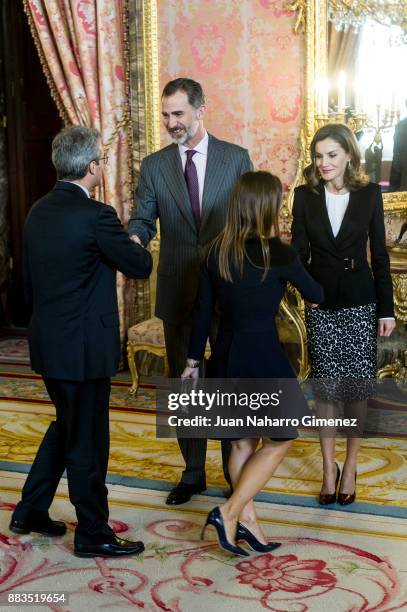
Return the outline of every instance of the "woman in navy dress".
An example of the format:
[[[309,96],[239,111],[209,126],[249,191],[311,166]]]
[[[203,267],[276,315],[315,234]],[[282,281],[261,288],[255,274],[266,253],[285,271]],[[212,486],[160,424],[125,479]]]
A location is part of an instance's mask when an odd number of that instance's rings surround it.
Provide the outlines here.
[[[213,243],[202,273],[187,362],[182,378],[198,379],[200,363],[203,357],[216,301],[220,309],[220,321],[218,333],[207,368],[207,376],[219,378],[235,377],[242,378],[296,378],[277,335],[275,318],[288,281],[294,285],[309,302],[318,303],[323,300],[323,292],[320,286],[306,271],[293,248],[281,242],[279,236],[278,216],[282,195],[281,181],[275,176],[262,171],[243,174],[238,180],[231,195],[225,228]],[[235,543],[243,539],[256,551],[267,552],[280,544],[267,544],[257,521],[253,498],[269,480],[291,446],[294,435],[291,430],[286,439],[263,437],[261,446],[259,437],[233,440],[229,464],[233,493],[226,502],[209,513],[205,527],[211,523],[217,530],[220,546],[236,554],[247,555],[245,551]]]

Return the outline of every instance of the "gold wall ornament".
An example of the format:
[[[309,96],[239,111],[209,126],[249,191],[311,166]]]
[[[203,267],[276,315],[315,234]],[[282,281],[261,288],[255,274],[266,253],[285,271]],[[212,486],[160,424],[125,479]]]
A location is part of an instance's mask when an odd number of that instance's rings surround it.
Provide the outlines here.
[[[296,22],[294,26],[294,31],[296,34],[305,32],[306,22],[307,0],[296,0],[293,2],[289,0],[287,9],[291,11],[297,12],[297,17]]]
[[[378,371],[378,378],[380,379],[391,378],[395,379],[398,388],[403,392],[407,393],[407,350],[405,350],[400,358],[395,359],[392,363],[385,366]]]
[[[392,273],[392,277],[394,293],[394,301],[395,315],[398,320],[404,322],[402,323],[407,323],[407,273]]]
[[[323,81],[327,81],[328,49],[328,5],[332,0],[297,0],[295,3],[291,2],[286,5],[297,11],[298,15],[304,22],[306,64],[305,71],[304,104],[304,123],[301,135],[301,148],[296,176],[293,184],[290,188],[287,200],[287,208],[291,214],[292,202],[294,188],[303,183],[302,171],[309,162],[309,149],[312,138],[316,130],[326,123],[332,122],[333,117],[326,115],[317,115],[318,86]],[[407,192],[383,193],[383,198],[385,214],[395,215],[405,212],[407,208]],[[342,3],[344,10],[349,4],[353,6],[359,4],[359,0],[333,0]],[[407,0],[402,0],[404,14],[407,21]],[[302,33],[302,30],[297,27],[294,33]]]
[[[145,102],[146,138],[146,153],[147,155],[156,151],[160,148],[160,116],[159,105],[160,101],[159,92],[158,26],[157,0],[142,0],[143,29],[143,52],[144,68]]]

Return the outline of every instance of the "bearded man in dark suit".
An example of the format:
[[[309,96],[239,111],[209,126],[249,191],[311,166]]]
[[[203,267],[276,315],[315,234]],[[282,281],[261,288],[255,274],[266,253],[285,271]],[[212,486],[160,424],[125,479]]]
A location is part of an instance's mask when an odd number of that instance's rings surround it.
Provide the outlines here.
[[[167,83],[162,94],[162,114],[164,125],[172,140],[172,144],[143,159],[139,183],[135,196],[135,206],[128,230],[133,239],[146,246],[156,233],[156,220],[160,221],[160,251],[157,278],[156,316],[163,320],[170,377],[178,379],[185,367],[191,326],[192,312],[197,295],[201,264],[211,241],[224,227],[230,191],[239,176],[253,168],[247,151],[242,147],[217,139],[204,129],[205,101],[201,85],[192,79],[179,78]],[[171,492],[166,503],[172,505],[185,503],[194,494],[206,489],[205,463],[206,439],[180,439],[179,444],[186,466],[180,482]],[[227,463],[231,444],[225,440],[222,444],[223,470],[228,481]],[[214,324],[211,342],[216,332]]]
[[[48,512],[60,479],[66,468],[70,500],[75,507],[78,521],[75,533],[75,555],[83,557],[128,555],[143,552],[143,542],[132,542],[116,537],[108,524],[108,503],[105,482],[109,449],[109,411],[110,377],[116,373],[120,355],[119,320],[116,287],[116,269],[131,278],[147,278],[151,271],[152,263],[150,253],[130,240],[112,207],[89,198],[89,192],[101,182],[103,157],[100,136],[96,129],[74,126],[62,130],[53,140],[52,157],[58,180],[54,189],[37,202],[30,211],[24,227],[23,250],[25,294],[32,313],[29,326],[29,342],[32,368],[43,376],[45,385],[56,410],[56,420],[51,423],[43,439],[24,486],[21,500],[15,509],[10,525],[12,532],[23,534],[33,531],[50,536],[64,535],[66,528],[64,523],[50,519]]]

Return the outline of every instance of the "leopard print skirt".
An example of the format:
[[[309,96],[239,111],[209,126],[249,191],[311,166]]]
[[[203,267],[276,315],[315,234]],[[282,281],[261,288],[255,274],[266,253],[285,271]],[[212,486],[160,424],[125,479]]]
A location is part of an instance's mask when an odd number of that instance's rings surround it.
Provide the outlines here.
[[[376,378],[377,360],[377,327],[376,304],[371,303],[366,305],[335,310],[311,309],[306,309],[306,320],[311,368],[311,378],[316,379],[324,379],[325,384],[319,386],[325,388],[324,399],[351,400],[364,400],[372,394],[373,388],[371,381]]]

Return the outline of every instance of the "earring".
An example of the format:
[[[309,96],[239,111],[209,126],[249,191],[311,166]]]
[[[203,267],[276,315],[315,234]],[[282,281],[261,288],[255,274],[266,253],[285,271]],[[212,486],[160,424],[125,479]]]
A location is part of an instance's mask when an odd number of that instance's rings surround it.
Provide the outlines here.
[[[351,160],[349,159],[347,163],[347,167],[349,171],[351,167]]]

